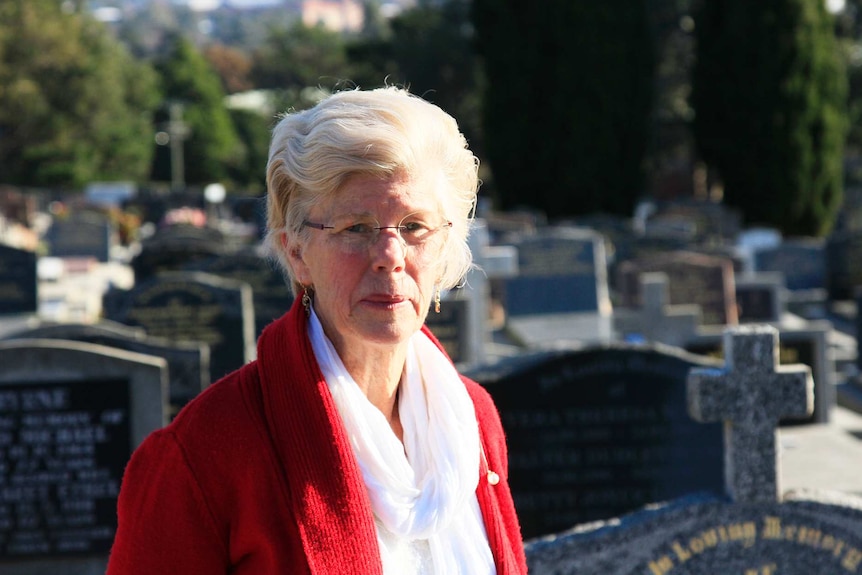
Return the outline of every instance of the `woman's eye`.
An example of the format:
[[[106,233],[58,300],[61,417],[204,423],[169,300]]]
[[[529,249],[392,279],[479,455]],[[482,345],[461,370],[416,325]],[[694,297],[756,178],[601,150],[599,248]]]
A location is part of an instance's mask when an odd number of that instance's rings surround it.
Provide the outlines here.
[[[346,227],[343,231],[353,234],[371,234],[374,229],[374,225],[369,223],[362,222],[358,222],[353,224]]]
[[[427,226],[420,222],[410,222],[402,225],[401,227],[403,232],[409,233],[413,234],[420,233],[427,230]]]

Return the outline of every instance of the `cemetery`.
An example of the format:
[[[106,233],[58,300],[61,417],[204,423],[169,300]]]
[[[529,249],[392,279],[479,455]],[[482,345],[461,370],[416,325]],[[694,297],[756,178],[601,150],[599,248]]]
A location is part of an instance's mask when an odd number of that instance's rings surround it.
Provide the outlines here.
[[[479,212],[469,239],[476,265],[460,287],[444,294],[440,314],[430,311],[427,322],[460,370],[488,389],[500,411],[509,446],[509,481],[524,534],[531,574],[628,573],[640,575],[862,573],[862,357],[856,352],[862,279],[856,234],[843,230],[823,241],[743,228],[737,214],[712,201],[688,201],[655,206],[629,219],[604,215],[555,222],[531,215]],[[114,511],[121,474],[133,448],[218,378],[252,360],[260,331],[293,303],[283,277],[260,250],[260,228],[224,207],[218,213],[149,198],[137,237],[125,242],[114,221],[93,205],[75,204],[60,218],[45,206],[33,205],[37,246],[5,221],[0,227],[0,573],[86,575],[103,572],[116,522]],[[132,194],[128,204],[146,205]]]

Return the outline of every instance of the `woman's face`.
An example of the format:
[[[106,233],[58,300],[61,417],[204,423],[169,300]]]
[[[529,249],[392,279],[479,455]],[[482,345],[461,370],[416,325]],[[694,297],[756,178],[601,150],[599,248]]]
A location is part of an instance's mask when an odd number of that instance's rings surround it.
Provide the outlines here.
[[[343,358],[346,349],[355,352],[365,346],[396,346],[403,343],[421,327],[425,320],[441,268],[440,248],[447,236],[446,221],[440,212],[435,179],[398,176],[387,179],[362,174],[351,176],[333,196],[314,206],[308,216],[310,240],[296,248],[286,247],[298,282],[314,288],[314,307],[327,335]],[[317,225],[334,226],[334,229],[320,229]],[[421,234],[429,230],[431,234],[422,240]],[[400,224],[409,228],[400,230],[393,228]],[[374,227],[386,228],[373,232]]]

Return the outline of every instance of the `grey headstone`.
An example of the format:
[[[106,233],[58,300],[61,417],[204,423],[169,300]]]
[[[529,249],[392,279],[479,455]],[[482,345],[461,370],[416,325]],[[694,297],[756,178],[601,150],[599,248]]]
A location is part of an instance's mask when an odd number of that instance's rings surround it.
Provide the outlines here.
[[[47,234],[50,255],[56,257],[91,257],[101,262],[109,261],[111,248],[114,237],[114,231],[113,226],[105,214],[91,211],[73,212],[68,219],[55,218]]]
[[[778,330],[770,326],[742,326],[726,331],[724,337],[725,369],[692,369],[688,378],[689,414],[699,422],[724,422],[724,439],[726,488],[733,501],[746,503],[775,502],[779,496],[778,457],[776,431],[780,419],[788,416],[799,417],[809,415],[813,409],[813,383],[809,367],[802,365],[779,366]]]
[[[6,336],[0,335],[0,339],[48,339],[80,341],[162,358],[167,362],[169,378],[169,393],[172,415],[210,384],[210,351],[208,345],[197,342],[171,341],[167,339],[149,336],[143,328],[127,326],[116,322],[104,320],[95,324],[63,323],[44,323],[14,332]]]
[[[614,311],[614,329],[626,342],[641,339],[647,342],[656,342],[674,346],[681,346],[696,334],[702,320],[701,308],[695,304],[671,306],[669,296],[667,275],[659,272],[641,274],[641,286],[643,307],[638,310],[621,308]]]
[[[814,388],[814,410],[811,415],[802,417],[784,417],[781,421],[782,425],[814,423],[826,424],[830,421],[832,411],[836,403],[836,386],[835,382],[836,362],[833,356],[834,352],[830,345],[830,334],[834,331],[830,322],[821,320],[805,322],[802,326],[786,326],[779,324],[774,325],[779,331],[779,357],[781,365],[803,364],[811,368]],[[700,330],[697,335],[682,346],[690,352],[720,359],[723,358],[723,333],[716,330]]]
[[[503,303],[508,316],[538,315],[577,312],[610,315],[610,303],[607,279],[607,267],[603,236],[589,229],[556,227],[542,229],[537,234],[510,240],[518,251],[518,276],[502,280]]]
[[[760,272],[778,272],[783,274],[786,288],[792,291],[822,289],[826,288],[826,276],[825,243],[822,239],[810,238],[786,239],[780,245],[769,248],[758,249],[754,253],[754,270]]]
[[[6,575],[103,575],[116,527],[116,503],[123,471],[131,453],[149,433],[167,422],[167,385],[165,360],[86,343],[51,340],[0,341],[0,437],[3,443],[0,471],[0,569]]]

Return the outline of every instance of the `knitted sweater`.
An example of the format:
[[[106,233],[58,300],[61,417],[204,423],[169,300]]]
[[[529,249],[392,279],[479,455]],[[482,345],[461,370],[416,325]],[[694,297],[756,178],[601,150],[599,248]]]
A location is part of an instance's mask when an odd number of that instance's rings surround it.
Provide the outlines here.
[[[290,311],[265,329],[258,341],[258,359],[210,386],[182,410],[170,425],[151,434],[134,453],[125,471],[118,503],[118,528],[109,561],[107,575],[197,574],[274,575],[309,573],[321,575],[383,575],[370,500],[343,425],[313,353],[306,329],[306,315],[297,300]],[[519,526],[507,481],[507,453],[500,418],[487,392],[474,382],[463,378],[476,410],[487,466],[483,461],[477,495],[498,575],[519,575],[527,572]],[[495,486],[485,480],[488,467],[501,477]]]

